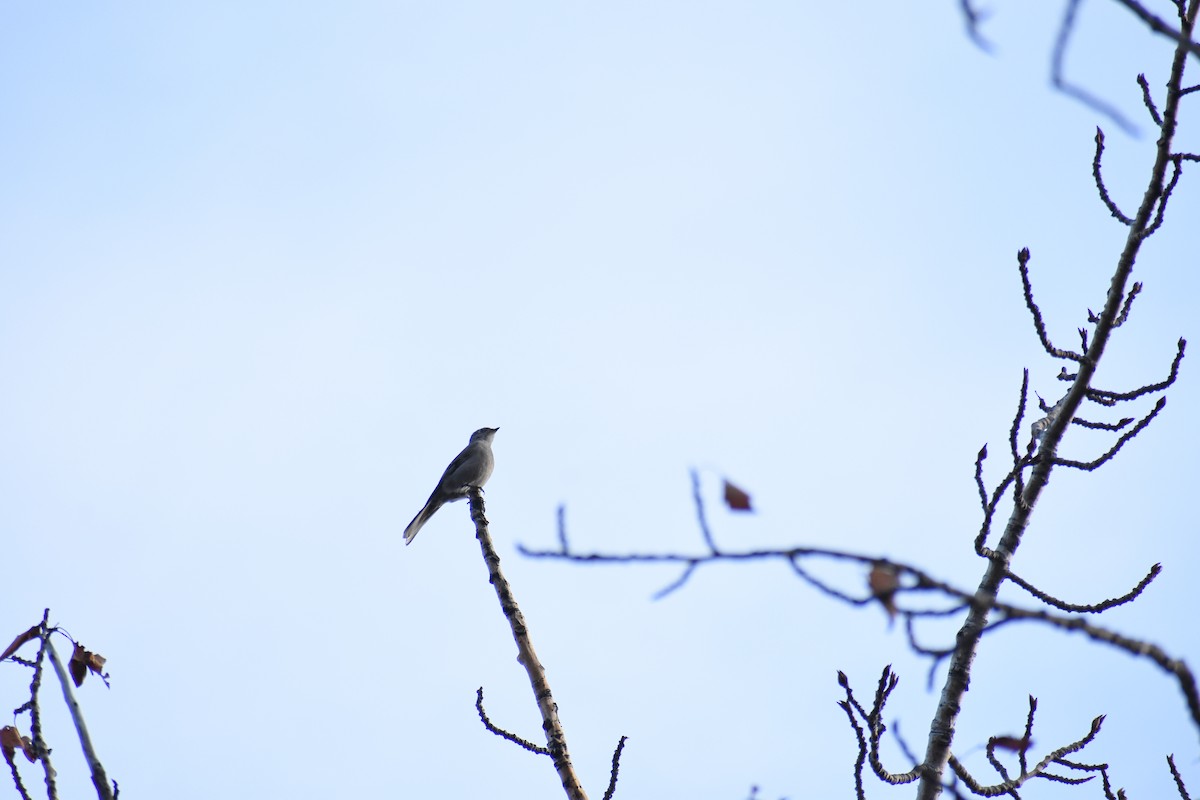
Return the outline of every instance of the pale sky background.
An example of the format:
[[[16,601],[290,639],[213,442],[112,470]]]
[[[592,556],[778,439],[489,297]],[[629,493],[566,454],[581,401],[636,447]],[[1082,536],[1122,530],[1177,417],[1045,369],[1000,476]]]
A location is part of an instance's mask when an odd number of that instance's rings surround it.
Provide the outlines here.
[[[462,503],[443,510],[406,549],[400,533],[473,429],[500,425],[487,508],[495,539],[555,692],[575,762],[592,797],[602,796],[617,738],[628,735],[617,797],[791,798],[852,796],[854,737],[837,705],[839,668],[867,701],[886,663],[902,677],[886,716],[921,753],[938,692],[878,607],[846,608],[804,586],[780,565],[710,567],[664,601],[650,596],[677,575],[669,568],[580,567],[522,559],[515,545],[554,546],[555,508],[565,502],[573,542],[583,550],[699,550],[687,470],[704,469],[713,533],[730,550],[794,544],[837,546],[912,562],[969,589],[984,569],[970,547],[981,520],[971,467],[980,445],[990,443],[989,480],[999,478],[1022,368],[1049,401],[1063,393],[1022,302],[1015,252],[1030,246],[1037,297],[1059,346],[1074,346],[1088,307],[1100,308],[1124,233],[1097,199],[1090,173],[1095,125],[1109,133],[1105,169],[1113,194],[1131,214],[1146,183],[1153,140],[1134,79],[1143,70],[1161,99],[1170,50],[1113,3],[1085,4],[1068,72],[1139,122],[1137,139],[1047,85],[1059,4],[998,3],[984,30],[997,47],[989,56],[966,40],[956,3],[390,3],[352,2],[7,3],[0,11],[0,509],[5,527],[3,641],[52,611],[52,620],[109,659],[112,690],[90,679],[79,693],[100,756],[127,798],[562,797],[552,765],[485,732],[472,706],[481,684],[494,722],[533,740],[541,725]],[[1098,620],[1199,665],[1194,494],[1200,419],[1193,354],[1158,421],[1098,475],[1056,472],[1014,566],[1046,590],[1082,604],[1125,593],[1156,561],[1166,570],[1140,602]],[[1143,797],[1169,796],[1168,752],[1200,792],[1199,740],[1175,684],[1150,664],[1061,634],[1016,625],[984,642],[954,748],[981,778],[994,780],[977,744],[1022,728],[1028,694],[1040,698],[1034,750],[1039,754],[1081,736],[1098,713],[1109,718],[1084,760],[1111,763],[1113,783]],[[1163,378],[1181,334],[1199,342],[1198,171],[1190,165],[1162,231],[1144,250],[1135,275],[1147,285],[1099,370],[1102,387],[1122,390]],[[64,798],[92,793],[52,683],[43,696]],[[758,513],[736,517],[717,504],[721,474],[750,490]],[[28,672],[0,664],[0,692],[11,709],[26,699]],[[1110,437],[1073,430],[1062,454],[1087,460],[1107,448]],[[1180,148],[1200,150],[1199,97],[1184,116]],[[1144,415],[1153,399],[1116,412],[1087,409],[1094,419]],[[1043,784],[1027,797],[1100,796]],[[860,591],[862,570],[822,573]],[[924,629],[929,646],[948,644],[952,629]],[[912,794],[871,783],[871,796]],[[909,768],[890,743],[887,765]]]

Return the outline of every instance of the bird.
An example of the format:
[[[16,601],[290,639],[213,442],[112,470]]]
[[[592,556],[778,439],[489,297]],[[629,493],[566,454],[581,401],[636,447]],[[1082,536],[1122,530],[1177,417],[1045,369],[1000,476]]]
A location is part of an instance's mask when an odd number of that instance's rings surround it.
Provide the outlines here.
[[[410,544],[420,530],[434,513],[444,504],[465,498],[470,488],[483,486],[493,472],[494,464],[491,442],[499,428],[481,428],[473,433],[468,444],[450,463],[426,503],[404,530],[405,545]]]

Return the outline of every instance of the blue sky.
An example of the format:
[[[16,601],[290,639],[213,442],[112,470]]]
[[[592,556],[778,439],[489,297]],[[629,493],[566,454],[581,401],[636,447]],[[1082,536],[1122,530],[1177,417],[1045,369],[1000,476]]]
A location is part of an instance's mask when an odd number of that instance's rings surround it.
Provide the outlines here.
[[[876,610],[837,607],[777,566],[711,567],[667,600],[649,600],[675,573],[654,568],[580,568],[520,559],[514,545],[551,546],[560,502],[578,547],[613,551],[698,549],[687,470],[703,470],[716,537],[729,549],[791,544],[842,547],[914,562],[966,588],[982,573],[970,547],[980,521],[971,464],[982,443],[1002,454],[1023,368],[1042,397],[1058,399],[1057,365],[1042,355],[1021,298],[1015,252],[1030,246],[1036,293],[1058,345],[1072,346],[1087,309],[1100,307],[1124,233],[1098,201],[1089,171],[1096,125],[1109,133],[1105,177],[1128,211],[1140,200],[1153,143],[1134,77],[1163,85],[1170,53],[1112,3],[1086,5],[1068,71],[1141,124],[1136,138],[1047,86],[1057,9],[999,6],[986,26],[995,54],[971,46],[954,3],[829,8],[785,3],[413,4],[362,3],[128,3],[119,7],[11,5],[0,12],[0,403],[0,502],[7,530],[5,622],[15,635],[51,607],[54,620],[109,659],[114,688],[85,684],[81,698],[102,759],[125,793],[147,796],[558,796],[551,766],[485,733],[471,707],[481,684],[494,722],[535,739],[541,726],[461,504],[442,511],[407,549],[399,535],[473,429],[500,425],[487,515],[558,701],[575,760],[593,797],[602,794],[613,746],[628,734],[619,796],[746,797],[849,796],[855,743],[836,704],[838,668],[865,694],[889,662],[902,675],[891,716],[919,752],[937,693],[926,691],[926,668]],[[1188,362],[1161,418],[1098,475],[1056,473],[1018,557],[1016,571],[1075,603],[1123,594],[1158,560],[1167,569],[1139,605],[1110,614],[1108,624],[1195,663],[1200,639],[1179,621],[1195,601],[1194,486],[1200,406]],[[1174,751],[1197,787],[1196,739],[1175,686],[1148,665],[1062,635],[1016,627],[985,641],[960,725],[959,753],[983,772],[974,744],[1021,727],[1027,694],[1041,699],[1036,743],[1049,748],[1081,736],[1095,714],[1110,714],[1090,757],[1112,763],[1114,782],[1151,797],[1171,790],[1163,756]],[[1185,174],[1164,230],[1146,247],[1135,276],[1147,286],[1099,370],[1103,388],[1126,389],[1163,377],[1180,335],[1197,338],[1196,185]],[[59,771],[72,796],[87,788],[65,721],[50,729]],[[751,491],[759,512],[739,518],[716,507],[721,474]],[[1074,432],[1063,454],[1088,459],[1108,447],[1103,435]],[[6,667],[0,687],[19,706],[28,676]],[[1195,151],[1197,114],[1187,112],[1180,144]]]

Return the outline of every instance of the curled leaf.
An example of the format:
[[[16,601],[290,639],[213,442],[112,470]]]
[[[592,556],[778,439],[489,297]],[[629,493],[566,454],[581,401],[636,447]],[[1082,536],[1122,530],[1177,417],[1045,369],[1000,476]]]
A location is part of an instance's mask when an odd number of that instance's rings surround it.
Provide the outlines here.
[[[880,601],[887,612],[890,620],[894,620],[897,610],[894,599],[896,592],[900,585],[898,572],[895,566],[882,561],[875,561],[868,576],[868,586],[873,596]]]
[[[749,494],[726,479],[724,482],[724,500],[730,509],[738,511],[752,511],[751,500]]]
[[[107,659],[99,655],[87,650],[81,645],[76,642],[74,650],[68,665],[69,671],[73,681],[77,688],[81,685],[89,670],[99,676],[107,684],[107,675],[102,671]]]
[[[0,655],[0,661],[7,659],[17,651],[22,645],[38,636],[40,629],[40,625],[35,625],[28,630],[18,635],[8,647]]]
[[[21,749],[27,760],[32,763],[37,760],[29,737],[21,735],[19,729],[13,726],[0,727],[0,749],[3,753],[5,760],[11,763],[12,757],[16,749]]]
[[[1032,741],[1027,737],[1003,736],[996,736],[989,739],[989,745],[1014,752],[1024,752],[1032,745]]]

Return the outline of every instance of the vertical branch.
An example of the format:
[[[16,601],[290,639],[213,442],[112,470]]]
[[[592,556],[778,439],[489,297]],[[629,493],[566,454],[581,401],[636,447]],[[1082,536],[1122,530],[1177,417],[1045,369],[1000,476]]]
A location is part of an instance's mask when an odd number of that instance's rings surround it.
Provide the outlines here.
[[[53,666],[62,687],[65,703],[76,728],[85,757],[89,765],[93,783],[101,800],[113,800],[114,796],[103,766],[99,760],[94,749],[78,703],[71,688],[71,681],[49,638],[49,632],[45,632],[43,639],[47,656]]]
[[[471,487],[468,494],[471,507],[471,516],[476,528],[476,536],[489,571],[489,580],[495,588],[502,610],[510,625],[518,651],[518,660],[526,669],[535,698],[542,716],[547,745],[566,794],[569,800],[588,800],[570,760],[565,736],[544,670],[534,651],[523,616],[500,569],[500,560],[491,540],[485,515],[482,491],[477,487]]]
[[[1002,582],[1054,464],[1055,453],[1085,396],[1100,359],[1115,327],[1140,246],[1150,231],[1156,206],[1163,196],[1166,186],[1166,171],[1172,161],[1171,146],[1177,125],[1185,62],[1190,49],[1200,0],[1191,0],[1182,21],[1180,40],[1175,49],[1154,164],[1144,197],[1131,225],[1110,284],[1105,305],[1096,325],[1092,342],[1081,360],[1075,381],[1063,401],[1061,411],[1052,422],[1041,443],[1034,468],[1020,502],[1016,503],[1000,540],[971,603],[971,609],[957,636],[957,644],[949,665],[947,677],[931,727],[918,796],[924,800],[932,800],[940,795],[957,719],[980,638]]]
[[[53,800],[57,798],[56,774],[49,758],[50,749],[46,744],[42,731],[39,695],[45,656],[48,643],[48,621],[49,609],[45,608],[40,627],[40,642],[34,665],[34,672],[30,688],[30,709],[32,745],[43,768],[48,798]]]

